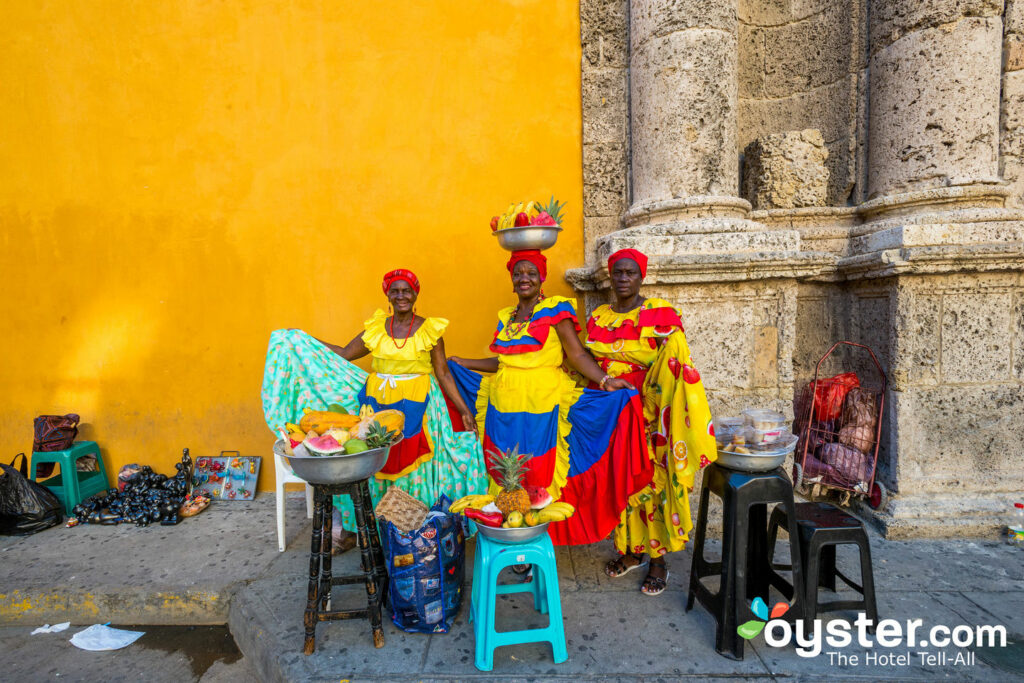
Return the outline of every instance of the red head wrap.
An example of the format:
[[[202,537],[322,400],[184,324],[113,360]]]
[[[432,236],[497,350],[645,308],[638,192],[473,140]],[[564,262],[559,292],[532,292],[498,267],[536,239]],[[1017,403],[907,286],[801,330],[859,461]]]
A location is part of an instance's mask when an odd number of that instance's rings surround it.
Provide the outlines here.
[[[508,270],[511,274],[516,264],[521,261],[527,261],[533,264],[539,272],[541,282],[545,282],[547,273],[546,266],[547,259],[538,249],[532,249],[528,250],[513,251],[506,265]]]
[[[646,277],[648,257],[639,251],[634,249],[621,249],[611,254],[608,258],[607,267],[610,274],[615,263],[622,259],[630,259],[636,262],[639,267],[642,278]]]
[[[417,277],[412,271],[405,269],[396,269],[385,274],[383,280],[382,287],[385,294],[387,294],[390,287],[394,282],[400,281],[404,281],[409,284],[412,289],[418,294],[420,291],[420,285]]]

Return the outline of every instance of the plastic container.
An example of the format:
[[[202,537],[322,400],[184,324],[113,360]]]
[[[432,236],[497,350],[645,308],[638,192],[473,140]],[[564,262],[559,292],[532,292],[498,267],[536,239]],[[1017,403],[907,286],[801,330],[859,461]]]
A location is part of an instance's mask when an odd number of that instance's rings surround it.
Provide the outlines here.
[[[722,417],[713,419],[716,440],[721,445],[731,443],[734,435],[742,431],[745,425],[744,418],[740,417]]]
[[[769,443],[776,442],[783,438],[784,432],[788,432],[788,422],[783,414],[775,411],[760,409],[748,409],[743,412],[744,424],[753,431],[752,439],[753,443]]]
[[[1018,502],[1014,504],[1014,508],[1007,525],[1007,534],[1006,539],[1008,544],[1020,547],[1024,547],[1024,503]]]

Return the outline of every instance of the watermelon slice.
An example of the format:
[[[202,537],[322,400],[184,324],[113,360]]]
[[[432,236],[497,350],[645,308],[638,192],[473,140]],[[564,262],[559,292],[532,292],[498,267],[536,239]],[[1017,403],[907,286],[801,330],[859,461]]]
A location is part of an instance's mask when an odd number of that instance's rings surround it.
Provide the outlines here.
[[[332,435],[327,435],[316,437],[307,437],[303,443],[310,452],[314,455],[336,455],[344,453],[344,446],[337,441]]]
[[[535,510],[542,509],[554,501],[546,488],[535,486],[525,486],[524,488],[529,496],[531,508]]]

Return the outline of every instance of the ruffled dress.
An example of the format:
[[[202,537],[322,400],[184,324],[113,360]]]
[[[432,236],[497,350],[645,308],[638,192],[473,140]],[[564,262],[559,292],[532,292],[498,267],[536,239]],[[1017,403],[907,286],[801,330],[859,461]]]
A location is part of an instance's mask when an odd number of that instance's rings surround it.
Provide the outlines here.
[[[444,396],[434,376],[429,354],[449,324],[444,318],[428,318],[400,349],[385,328],[386,314],[379,309],[364,325],[363,342],[372,354],[370,374],[340,357],[305,332],[279,329],[271,334],[261,396],[267,424],[276,435],[286,422],[299,423],[304,409],[323,410],[334,402],[355,414],[361,405],[370,405],[376,410],[397,409],[406,414],[402,441],[392,449],[384,468],[369,482],[374,505],[388,488],[396,486],[431,507],[442,493],[453,499],[487,490],[487,480],[480,444],[471,432],[454,432]],[[344,528],[354,531],[357,525],[348,496],[335,497]]]
[[[530,456],[524,484],[546,488],[555,500],[561,499],[575,505],[576,513],[566,521],[552,523],[548,529],[555,544],[570,545],[599,542],[616,527],[630,496],[650,483],[653,470],[646,443],[640,395],[631,389],[612,392],[579,388],[562,367],[565,354],[554,326],[566,319],[579,329],[572,300],[554,296],[540,300],[528,322],[514,323],[515,307],[502,308],[490,350],[498,355],[499,370],[488,378],[450,362],[449,366],[465,401],[476,408],[478,426],[484,442],[485,460],[493,480],[490,453],[515,449]]]
[[[688,495],[693,486],[696,472],[716,459],[717,453],[711,414],[699,373],[693,365],[678,311],[667,300],[652,298],[628,313],[617,313],[608,305],[599,306],[588,319],[586,344],[608,375],[625,379],[642,391],[645,419],[648,423],[655,468],[651,484],[631,496],[613,535],[618,552],[648,553],[655,556],[683,549],[692,526]]]

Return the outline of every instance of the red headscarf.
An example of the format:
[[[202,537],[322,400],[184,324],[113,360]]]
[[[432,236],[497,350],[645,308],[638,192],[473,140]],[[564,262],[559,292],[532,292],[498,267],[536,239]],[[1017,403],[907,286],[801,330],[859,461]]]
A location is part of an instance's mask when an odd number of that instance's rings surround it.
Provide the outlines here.
[[[642,278],[646,277],[648,257],[640,251],[633,249],[621,249],[611,254],[608,258],[607,267],[610,274],[615,263],[620,260],[625,258],[635,261],[639,267]]]
[[[516,264],[521,261],[527,261],[533,264],[538,270],[541,282],[545,282],[547,273],[546,266],[546,257],[537,249],[513,251],[506,265],[508,270],[511,274]]]
[[[382,287],[385,294],[387,294],[390,287],[394,282],[400,281],[404,281],[409,284],[412,289],[418,294],[420,291],[420,285],[417,277],[412,271],[405,269],[396,269],[385,274],[383,280]]]

